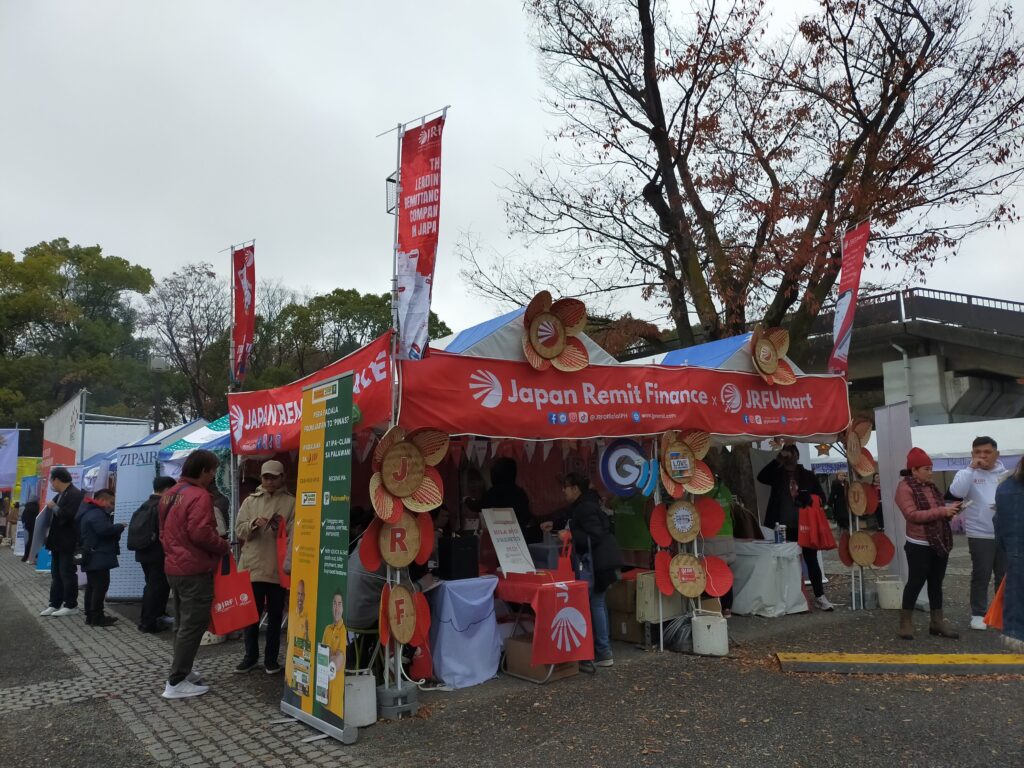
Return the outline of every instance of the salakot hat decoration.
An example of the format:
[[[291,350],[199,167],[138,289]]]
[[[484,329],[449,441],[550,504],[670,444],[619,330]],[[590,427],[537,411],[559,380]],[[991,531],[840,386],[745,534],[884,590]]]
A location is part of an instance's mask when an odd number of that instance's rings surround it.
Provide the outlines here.
[[[372,460],[373,473],[369,488],[372,505],[377,516],[385,523],[396,523],[404,509],[417,513],[429,512],[443,502],[443,482],[436,468],[448,452],[449,435],[432,428],[417,429],[407,435],[401,427],[394,426],[385,433],[374,450]]]
[[[382,591],[378,622],[380,643],[386,646],[393,638],[397,644],[418,647],[426,645],[430,627],[430,614],[429,605],[423,592],[412,593],[407,587],[400,585],[390,586],[386,584]]]
[[[700,495],[710,492],[714,487],[715,481],[714,476],[707,464],[703,460],[710,449],[710,435],[700,430],[692,429],[681,431],[670,430],[664,434],[661,442],[660,471],[662,483],[671,497],[676,499],[681,498],[684,492]]]
[[[586,308],[583,302],[576,299],[564,298],[553,302],[549,291],[541,291],[529,302],[524,315],[523,351],[527,361],[535,370],[544,371],[553,367],[562,372],[573,372],[581,370],[589,365],[589,355],[583,341],[577,337],[583,330],[587,322]]]
[[[870,439],[873,429],[872,421],[865,418],[855,418],[843,435],[843,439],[848,461],[858,476],[865,477],[874,474],[876,465],[874,458],[865,446]]]
[[[880,530],[871,535],[865,531],[857,531],[852,534],[844,530],[838,543],[838,555],[843,564],[849,567],[855,564],[865,567],[871,566],[880,567],[885,567],[891,562],[895,555],[895,547],[889,538]]]
[[[789,332],[781,328],[773,328],[763,329],[759,326],[754,329],[751,338],[750,345],[752,360],[756,370],[768,384],[786,386],[796,383],[796,375],[788,361],[784,359],[790,345]]]
[[[851,482],[847,491],[847,500],[849,511],[857,517],[863,517],[875,514],[880,504],[880,495],[878,490],[873,484],[864,482]]]
[[[434,547],[434,526],[430,514],[413,515],[403,509],[394,523],[386,523],[375,517],[370,523],[360,541],[359,548],[360,559],[368,572],[376,572],[384,562],[396,568],[403,568],[414,562],[422,566],[427,563]]]

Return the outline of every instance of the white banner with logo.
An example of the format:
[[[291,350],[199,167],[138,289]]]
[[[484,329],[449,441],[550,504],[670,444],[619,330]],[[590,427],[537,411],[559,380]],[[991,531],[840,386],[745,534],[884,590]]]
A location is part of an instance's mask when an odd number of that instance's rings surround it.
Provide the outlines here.
[[[19,441],[19,433],[17,429],[0,429],[0,489],[8,490],[13,489],[17,478]]]
[[[114,521],[128,526],[134,513],[153,492],[153,482],[157,474],[158,458],[161,446],[156,444],[117,449],[116,497]],[[127,537],[124,533],[121,538],[121,552],[119,556],[119,568],[112,570],[108,597],[115,599],[141,599],[145,583],[144,574],[140,564],[135,561],[134,554],[124,547]]]

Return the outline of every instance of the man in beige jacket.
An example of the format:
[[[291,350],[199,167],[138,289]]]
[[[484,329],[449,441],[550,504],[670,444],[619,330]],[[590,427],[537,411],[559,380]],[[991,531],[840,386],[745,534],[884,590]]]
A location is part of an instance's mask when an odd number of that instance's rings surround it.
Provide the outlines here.
[[[261,467],[261,486],[248,496],[239,509],[235,532],[241,547],[238,569],[248,571],[251,579],[258,612],[267,611],[267,629],[264,660],[264,669],[269,674],[275,674],[281,670],[278,660],[286,592],[280,585],[277,554],[277,535],[289,535],[292,531],[295,498],[284,486],[284,467],[279,461],[267,461]],[[240,673],[248,672],[259,665],[259,623],[246,628],[244,633],[245,655],[235,670]]]

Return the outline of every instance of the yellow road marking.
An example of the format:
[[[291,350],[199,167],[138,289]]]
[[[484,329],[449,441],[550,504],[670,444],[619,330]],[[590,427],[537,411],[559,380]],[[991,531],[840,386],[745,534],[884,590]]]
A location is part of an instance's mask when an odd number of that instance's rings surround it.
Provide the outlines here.
[[[844,653],[778,653],[777,657],[781,663],[804,663],[902,665],[1024,665],[1024,654],[1007,654],[1003,653],[981,654],[866,654]]]

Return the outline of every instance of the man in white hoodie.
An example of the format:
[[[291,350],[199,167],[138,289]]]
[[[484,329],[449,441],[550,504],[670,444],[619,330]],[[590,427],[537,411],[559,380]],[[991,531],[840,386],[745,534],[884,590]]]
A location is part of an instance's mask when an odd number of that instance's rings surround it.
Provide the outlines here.
[[[1006,554],[996,545],[993,525],[995,494],[998,484],[1006,474],[1006,469],[1000,460],[996,442],[990,436],[976,437],[972,444],[972,460],[970,466],[958,472],[949,488],[951,494],[964,500],[962,511],[972,562],[972,570],[970,594],[971,604],[971,630],[986,630],[984,616],[987,611],[989,599],[989,584],[994,581],[996,587],[1001,582],[1006,570]]]

